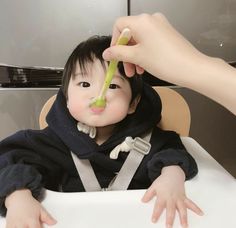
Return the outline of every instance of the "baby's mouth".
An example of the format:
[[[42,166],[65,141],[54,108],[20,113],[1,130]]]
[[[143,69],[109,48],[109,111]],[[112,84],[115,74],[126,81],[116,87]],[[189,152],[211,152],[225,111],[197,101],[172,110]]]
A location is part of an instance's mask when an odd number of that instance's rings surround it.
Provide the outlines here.
[[[103,107],[92,107],[90,108],[93,113],[98,114],[102,113],[103,112],[105,108]]]

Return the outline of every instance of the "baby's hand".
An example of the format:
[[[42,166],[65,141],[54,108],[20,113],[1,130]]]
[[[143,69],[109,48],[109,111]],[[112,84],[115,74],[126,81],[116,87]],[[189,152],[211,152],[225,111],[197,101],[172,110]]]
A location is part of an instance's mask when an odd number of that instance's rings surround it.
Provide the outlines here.
[[[152,184],[148,189],[144,195],[142,199],[143,202],[149,202],[156,195],[156,200],[155,205],[153,210],[152,219],[153,222],[157,222],[163,211],[166,207],[166,227],[171,228],[173,225],[176,210],[178,211],[181,225],[185,228],[188,226],[187,217],[187,208],[199,215],[203,215],[203,213],[199,207],[196,204],[186,197],[184,185],[185,175],[181,168],[177,166],[170,166],[162,168],[162,173]]]
[[[36,199],[32,196],[30,191],[26,189],[22,189],[24,190],[18,190],[9,195],[6,199],[5,203],[7,208],[6,221],[6,228],[43,228],[42,224],[44,223],[48,225],[53,225],[57,222],[56,221],[42,206]]]

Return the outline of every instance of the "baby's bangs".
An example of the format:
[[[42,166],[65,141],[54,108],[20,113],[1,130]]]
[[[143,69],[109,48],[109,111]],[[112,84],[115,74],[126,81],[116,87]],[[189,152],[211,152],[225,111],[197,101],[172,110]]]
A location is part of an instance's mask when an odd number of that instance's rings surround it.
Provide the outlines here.
[[[94,53],[91,52],[90,55],[84,56],[78,56],[78,58],[76,62],[77,64],[78,62],[81,72],[82,76],[87,75],[89,71],[89,70],[96,60],[99,60],[101,64],[105,71],[106,67],[106,64],[104,60],[102,59],[97,59]],[[76,69],[76,64],[74,64],[73,69],[73,77],[74,77]]]

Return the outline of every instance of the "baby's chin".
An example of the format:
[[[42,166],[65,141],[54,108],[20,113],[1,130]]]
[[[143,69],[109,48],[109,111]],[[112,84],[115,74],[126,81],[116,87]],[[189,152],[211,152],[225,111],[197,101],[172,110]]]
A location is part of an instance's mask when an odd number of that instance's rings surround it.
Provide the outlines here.
[[[89,127],[90,126],[98,128],[103,128],[116,125],[116,123],[99,123],[101,124],[95,123],[90,123]]]
[[[114,121],[105,121],[101,122],[95,121],[94,122],[92,121],[90,122],[86,122],[85,124],[89,126],[99,128],[114,127],[119,121],[118,122]]]
[[[81,122],[85,124],[86,125],[93,127],[99,128],[103,128],[116,125],[117,124],[125,118],[123,117],[117,118],[113,118],[109,119],[105,117],[99,116],[93,116],[87,119],[78,120],[76,121]]]

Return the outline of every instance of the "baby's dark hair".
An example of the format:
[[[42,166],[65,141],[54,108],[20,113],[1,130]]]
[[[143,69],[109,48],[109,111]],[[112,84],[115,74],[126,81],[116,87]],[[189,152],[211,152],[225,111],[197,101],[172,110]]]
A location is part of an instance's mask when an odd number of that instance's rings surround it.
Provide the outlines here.
[[[105,69],[105,62],[102,56],[103,51],[110,46],[111,38],[111,36],[93,36],[87,40],[80,43],[74,50],[68,59],[65,65],[63,73],[62,84],[62,90],[66,98],[67,98],[67,93],[69,82],[71,77],[74,77],[76,68],[76,64],[79,63],[80,68],[82,72],[86,72],[86,68],[88,63],[92,63],[97,59],[101,62],[102,66],[104,66]],[[131,102],[137,97],[137,95],[141,94],[142,88],[142,80],[141,76],[137,74],[130,78],[125,75],[123,64],[122,62],[119,62],[118,67],[119,73],[129,81],[131,88],[132,93],[132,97]]]

